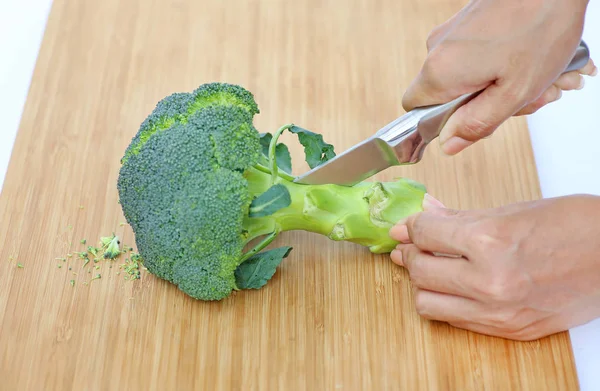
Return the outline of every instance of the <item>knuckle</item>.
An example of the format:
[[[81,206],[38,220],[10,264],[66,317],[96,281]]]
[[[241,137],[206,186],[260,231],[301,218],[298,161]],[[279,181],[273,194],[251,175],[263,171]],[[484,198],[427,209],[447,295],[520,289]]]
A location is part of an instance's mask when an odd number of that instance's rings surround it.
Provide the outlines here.
[[[422,263],[418,261],[418,257],[415,257],[412,262],[409,271],[410,278],[412,282],[415,286],[419,288],[423,288],[424,286],[425,273],[423,273]]]
[[[468,141],[475,141],[487,137],[492,134],[495,129],[495,125],[489,120],[478,118],[475,116],[469,116],[467,121],[462,125],[462,132],[471,139]]]
[[[410,273],[414,266],[414,260],[416,251],[416,247],[413,245],[409,245],[404,247],[402,251],[402,257],[404,265],[409,271]]]
[[[431,30],[431,31],[428,35],[428,36],[426,40],[426,46],[428,50],[428,51],[432,49],[438,43],[440,35],[443,30],[444,25],[440,25]]]
[[[491,219],[484,219],[473,222],[466,228],[468,237],[471,237],[470,244],[473,250],[482,255],[493,254],[505,248],[507,244],[503,232],[503,228],[497,223]]]
[[[439,89],[443,87],[446,81],[445,74],[446,67],[444,57],[444,52],[442,46],[435,46],[429,53],[423,65],[422,72],[423,78],[430,87],[434,89]]]
[[[407,221],[407,228],[409,236],[413,243],[421,237],[424,229],[423,225],[423,212],[419,212],[411,217]]]
[[[526,81],[520,80],[516,80],[503,88],[501,96],[502,100],[506,102],[516,102],[519,104],[516,106],[524,107],[535,101],[540,95],[541,91],[537,92],[535,88],[523,88],[522,85],[527,85]]]
[[[416,294],[415,295],[415,309],[418,314],[423,317],[427,317],[430,315],[429,306],[427,302],[426,297],[423,292],[424,291],[417,290]]]
[[[530,280],[522,274],[509,271],[497,271],[492,273],[492,277],[489,278],[486,284],[481,287],[481,291],[485,297],[492,302],[506,304],[515,304],[523,302],[526,298],[530,290]]]
[[[501,274],[495,274],[489,281],[485,289],[486,296],[493,302],[504,302],[508,301],[507,297],[510,293],[510,281]]]

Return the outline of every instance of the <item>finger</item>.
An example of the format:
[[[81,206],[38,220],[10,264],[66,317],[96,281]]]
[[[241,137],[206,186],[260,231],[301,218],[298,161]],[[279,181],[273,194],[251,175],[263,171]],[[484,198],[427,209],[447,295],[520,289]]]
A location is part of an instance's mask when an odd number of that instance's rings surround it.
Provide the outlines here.
[[[401,243],[409,243],[411,242],[406,225],[406,219],[403,219],[393,226],[390,230],[389,234],[392,239],[397,241]],[[445,208],[445,207],[441,202],[430,195],[426,193],[423,200],[422,207],[423,211],[435,211],[436,209]]]
[[[559,77],[553,84],[560,89],[564,91],[579,90],[583,88],[585,84],[584,76],[577,71],[572,71],[564,74]]]
[[[457,110],[449,119],[440,134],[439,139],[443,153],[450,155],[455,155],[479,140],[490,136],[500,125],[523,107],[524,102],[515,96],[510,87],[493,84],[487,88],[471,101]]]
[[[579,73],[583,75],[592,76],[596,76],[598,72],[598,69],[595,64],[591,57],[584,67],[579,70]]]
[[[400,245],[394,250],[395,254],[391,257],[393,261],[408,270],[411,280],[416,287],[430,291],[449,294],[469,298],[474,298],[472,293],[471,282],[477,281],[479,277],[470,263],[465,258],[455,258],[440,256],[435,256],[422,251],[414,245]]]
[[[558,100],[562,97],[562,90],[555,85],[551,85],[539,98],[524,107],[513,115],[517,116],[528,115],[532,114],[536,112],[546,105],[550,103],[554,102]]]
[[[468,257],[468,245],[469,239],[466,234],[465,227],[469,220],[467,212],[461,212],[449,209],[438,209],[434,211],[422,212],[406,218],[406,225],[410,241],[423,251],[447,254],[459,255]]]
[[[447,294],[429,291],[423,289],[415,288],[415,307],[418,314],[427,319],[446,322],[469,323],[477,323],[476,321],[485,310],[482,304],[474,300],[468,298]]]

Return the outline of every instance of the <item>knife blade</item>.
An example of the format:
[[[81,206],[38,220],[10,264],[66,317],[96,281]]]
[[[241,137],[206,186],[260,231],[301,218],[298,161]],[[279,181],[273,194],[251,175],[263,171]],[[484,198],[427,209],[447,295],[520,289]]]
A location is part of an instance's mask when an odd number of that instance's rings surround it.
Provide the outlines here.
[[[386,125],[372,136],[341,153],[324,163],[295,178],[294,182],[302,184],[335,184],[347,186],[352,186],[392,166],[414,164],[420,162],[427,145],[437,137],[451,115],[462,106],[480,94],[482,91],[465,94],[447,103],[417,108],[412,110]],[[564,73],[582,68],[588,61],[590,57],[589,48],[585,42],[581,41]]]

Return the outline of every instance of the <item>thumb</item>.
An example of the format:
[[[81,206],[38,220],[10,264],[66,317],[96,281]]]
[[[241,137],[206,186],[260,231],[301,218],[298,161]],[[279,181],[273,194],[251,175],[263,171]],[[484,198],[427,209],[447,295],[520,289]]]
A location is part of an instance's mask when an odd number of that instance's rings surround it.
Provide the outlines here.
[[[421,212],[406,219],[406,227],[411,242],[416,246],[423,251],[468,257],[468,236],[465,230],[466,223],[468,217],[466,212],[443,208],[439,208],[434,210]]]
[[[516,99],[515,94],[510,92],[508,87],[502,87],[493,83],[471,101],[458,109],[448,120],[440,134],[439,141],[443,152],[448,155],[455,155],[481,139],[489,136],[504,122],[520,110],[527,103],[520,99]]]

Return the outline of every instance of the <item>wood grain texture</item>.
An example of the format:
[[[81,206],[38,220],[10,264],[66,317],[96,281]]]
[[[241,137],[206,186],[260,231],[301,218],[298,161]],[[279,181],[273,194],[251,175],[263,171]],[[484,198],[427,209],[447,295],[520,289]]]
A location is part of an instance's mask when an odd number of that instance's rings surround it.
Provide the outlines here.
[[[176,91],[190,91],[205,82],[222,81],[240,84],[254,92],[261,110],[255,125],[262,131],[272,131],[289,121],[321,133],[340,151],[357,142],[402,113],[401,97],[424,58],[427,33],[463,6],[462,0],[293,1],[257,0],[202,1],[164,0],[95,1],[56,0],[53,6],[0,201],[0,387],[4,390],[445,390],[564,390],[578,388],[568,336],[565,332],[535,342],[521,343],[479,335],[421,319],[415,312],[408,276],[385,256],[374,256],[361,247],[302,232],[286,233],[276,240],[295,247],[269,284],[262,290],[241,292],[217,304],[194,301],[169,284],[144,273],[139,281],[124,281],[117,268],[101,262],[102,279],[83,285],[93,274],[81,270],[81,261],[68,260],[73,269],[58,268],[55,259],[74,249],[82,237],[91,241],[115,231],[130,245],[134,240],[129,228],[118,226],[122,219],[115,186],[121,155],[143,119],[162,97]],[[401,175],[420,181],[451,208],[483,208],[541,197],[524,118],[510,119],[496,135],[453,158],[442,157],[435,145],[428,149],[423,163],[414,167],[390,169],[376,179],[389,179]],[[301,148],[292,142],[296,174],[303,170]]]

